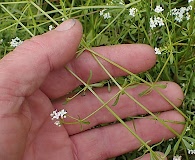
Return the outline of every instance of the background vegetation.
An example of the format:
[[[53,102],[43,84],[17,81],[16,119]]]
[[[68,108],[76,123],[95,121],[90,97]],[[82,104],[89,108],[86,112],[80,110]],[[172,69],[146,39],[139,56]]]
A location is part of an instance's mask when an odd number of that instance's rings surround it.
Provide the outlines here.
[[[188,149],[195,149],[195,73],[194,75],[195,67],[195,17],[194,15],[195,1],[172,0],[123,0],[59,0],[31,0],[27,1],[15,0],[2,0],[0,3],[0,54],[1,58],[15,48],[9,43],[16,37],[23,41],[37,35],[44,33],[60,24],[64,20],[70,18],[75,18],[80,20],[83,26],[83,38],[77,54],[81,53],[85,49],[93,46],[110,45],[126,43],[143,43],[148,44],[159,49],[157,63],[152,69],[145,73],[142,73],[136,76],[130,73],[128,77],[118,77],[115,81],[111,80],[104,82],[100,82],[102,86],[106,84],[115,85],[117,83],[123,87],[130,84],[134,84],[143,82],[169,81],[173,81],[179,84],[184,91],[185,99],[179,111],[186,119],[186,128],[181,135],[174,139],[163,141],[153,146],[149,149],[145,145],[139,150],[112,159],[123,160],[130,160],[143,154],[151,149],[161,151],[168,154],[168,157],[171,158],[175,155],[182,155],[183,159],[195,159],[195,155],[188,154]],[[164,22],[163,26],[156,22],[156,27],[151,28],[151,18],[158,17]],[[159,13],[155,11],[156,6],[160,5],[164,10]],[[175,18],[181,14],[183,14],[180,21]],[[134,14],[130,13],[131,8],[136,8]],[[174,14],[174,8],[178,9],[178,14]],[[186,7],[186,11],[182,12],[182,7]],[[81,87],[75,91],[83,91]],[[88,84],[83,85],[88,89]]]

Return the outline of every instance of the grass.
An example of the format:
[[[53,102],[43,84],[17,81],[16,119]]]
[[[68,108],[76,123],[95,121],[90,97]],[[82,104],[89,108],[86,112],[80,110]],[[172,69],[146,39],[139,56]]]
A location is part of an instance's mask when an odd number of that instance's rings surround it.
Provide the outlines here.
[[[158,159],[153,151],[157,150],[166,153],[170,159],[175,155],[182,155],[183,159],[192,160],[195,155],[188,153],[188,149],[195,150],[195,89],[195,25],[194,23],[195,19],[194,14],[195,2],[191,2],[192,9],[187,12],[191,15],[189,21],[184,17],[181,22],[175,21],[175,16],[170,14],[173,8],[189,7],[189,2],[180,0],[172,2],[171,0],[161,1],[153,0],[149,1],[145,0],[133,0],[129,1],[113,0],[73,0],[64,2],[64,0],[56,1],[42,0],[22,1],[20,0],[0,2],[0,40],[2,39],[0,47],[0,54],[1,58],[14,48],[10,46],[10,42],[13,38],[18,37],[23,40],[28,39],[34,36],[47,32],[50,25],[55,27],[62,22],[62,19],[75,18],[80,20],[83,26],[83,38],[78,51],[78,57],[84,49],[90,50],[94,58],[97,62],[109,76],[109,80],[96,83],[97,84],[90,84],[90,75],[87,82],[85,82],[67,68],[70,72],[73,75],[83,84],[84,88],[78,88],[73,91],[78,93],[73,97],[66,100],[68,102],[78,95],[78,94],[87,90],[91,91],[94,95],[102,104],[100,108],[92,113],[84,119],[78,119],[72,118],[82,125],[88,123],[87,119],[92,116],[102,108],[105,107],[115,116],[117,120],[127,128],[143,145],[140,149],[133,152],[122,155],[112,159],[121,160],[132,159],[148,152],[152,153],[154,159]],[[173,81],[181,86],[185,96],[185,100],[179,109],[172,104],[174,108],[180,112],[186,119],[186,128],[181,135],[176,134],[176,138],[168,141],[164,141],[149,147],[138,135],[129,128],[126,124],[107,104],[114,98],[116,105],[121,94],[125,94],[136,103],[168,128],[174,133],[175,131],[167,126],[165,122],[152,113],[144,106],[137,101],[124,90],[129,86],[141,83],[146,83],[150,88],[146,91],[142,93],[142,97],[153,89],[158,91],[159,87],[166,87],[164,86],[156,86],[154,82],[159,81]],[[90,47],[95,46],[121,44],[123,43],[144,43],[160,49],[161,53],[158,57],[156,65],[150,71],[136,75],[91,50]],[[105,102],[94,92],[93,88],[107,86],[109,90],[111,85],[116,85],[120,89],[118,93],[107,102]],[[97,57],[100,57],[129,74],[125,77],[113,78],[106,69],[100,62]],[[150,18],[155,16],[162,18],[164,25],[151,29],[150,24]],[[129,8],[138,8],[135,16],[129,16]],[[161,5],[165,10],[157,14],[154,10],[157,5]],[[105,9],[104,13],[110,14],[111,18],[106,19],[98,13]],[[165,96],[159,93],[163,97],[171,104]],[[131,120],[139,117],[129,117]],[[190,144],[194,141],[194,145]]]

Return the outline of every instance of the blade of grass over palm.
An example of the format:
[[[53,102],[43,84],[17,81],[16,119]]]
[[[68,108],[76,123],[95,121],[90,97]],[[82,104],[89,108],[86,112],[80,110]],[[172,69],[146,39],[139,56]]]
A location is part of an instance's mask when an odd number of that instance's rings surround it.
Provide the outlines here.
[[[171,103],[171,106],[173,106],[175,110],[176,110],[186,119],[190,121],[192,121],[188,118],[190,117],[188,117],[177,107],[164,95],[157,89],[154,88],[157,93],[158,91],[158,94],[162,96],[170,105]]]
[[[125,91],[124,91],[127,95],[128,96],[133,100],[135,101],[133,102],[135,102],[145,110],[156,119],[160,122],[166,127],[173,133],[178,136],[180,135],[165,123],[163,122],[165,121],[161,120],[151,112],[144,106],[139,102],[136,100]],[[121,90],[125,90],[121,88],[121,87],[114,79],[110,74],[103,66],[96,57],[92,54],[93,56],[96,60],[96,62],[97,60],[99,64],[109,76],[113,81],[119,88]],[[177,108],[179,110],[173,103],[170,104],[175,106],[175,108]],[[157,91],[161,93],[162,96],[163,94],[159,91]],[[167,98],[164,100],[168,100]],[[164,95],[163,99],[165,97]],[[183,114],[185,115],[184,112]]]
[[[137,140],[141,142],[141,144],[143,144],[150,152],[154,152],[151,148],[151,147],[146,144],[131,128],[115,113],[108,105],[105,105],[105,107],[118,121],[132,134]],[[67,67],[65,67],[71,74],[86,86],[88,86],[85,82],[81,79],[73,72]],[[105,104],[105,103],[93,90],[89,87],[88,88],[95,97],[103,104]]]
[[[151,146],[151,148],[154,148],[163,143],[164,139],[161,140],[161,141]]]
[[[140,151],[146,146],[142,145],[141,145],[138,150],[139,151]],[[151,141],[152,140],[148,140],[147,142],[146,140],[146,144],[150,143]],[[145,150],[144,153],[145,154],[149,151],[147,150]]]
[[[96,61],[106,73],[110,78],[116,85],[120,90],[124,90],[123,89],[116,81],[113,77],[107,70],[103,65],[93,53],[92,54],[93,57]]]
[[[161,84],[156,84],[152,82],[151,81],[152,86],[147,88],[147,89],[140,93],[139,96],[141,96],[141,97],[145,95],[147,95],[151,93],[153,89],[157,87],[158,88],[164,89],[168,86],[167,85]]]
[[[152,116],[162,124],[173,133],[177,136],[179,137],[180,135],[168,125],[161,119],[159,118],[148,109],[138,101],[132,96],[124,90],[126,89],[124,88],[122,88],[116,81],[112,76],[103,65],[102,63],[101,65],[101,63],[96,56],[97,55],[92,54],[92,55],[95,59],[97,62],[106,73],[115,84],[119,89],[123,92],[131,99],[148,113]],[[160,92],[159,90],[158,92]]]
[[[148,85],[148,86],[152,86],[151,83],[148,82],[141,78],[135,74],[126,69],[118,64],[105,57],[100,54],[99,54],[91,49],[90,48],[86,48],[86,50],[90,51],[90,52],[99,57],[111,64],[125,72],[130,75],[133,76],[142,82]]]
[[[90,70],[89,77],[87,81],[87,84],[90,85],[90,83],[92,76],[92,70]]]
[[[116,98],[113,104],[112,105],[112,106],[116,106],[118,103],[120,97],[120,93]]]
[[[153,87],[150,87],[140,93],[139,94],[140,97],[150,94],[152,91]]]
[[[114,99],[119,95],[121,94],[121,91],[118,92],[111,98],[101,106],[93,112],[87,116],[88,117],[83,118],[83,122],[84,121],[92,116],[100,110],[106,106],[104,105],[108,105],[108,103],[112,101]]]
[[[178,137],[180,137],[180,136],[177,132],[164,122],[164,120],[159,118],[153,113],[149,110],[143,105],[132,96],[128,93],[125,91],[124,91],[127,96],[131,99],[143,109],[158,121],[162,124],[174,134]]]

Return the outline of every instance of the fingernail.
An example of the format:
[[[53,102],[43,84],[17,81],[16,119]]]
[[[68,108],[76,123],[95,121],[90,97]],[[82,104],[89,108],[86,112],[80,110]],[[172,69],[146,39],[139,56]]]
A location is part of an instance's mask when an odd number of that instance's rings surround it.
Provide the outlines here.
[[[69,19],[67,20],[62,23],[57,27],[56,26],[55,30],[60,31],[65,31],[70,29],[75,25],[76,21],[75,19]]]

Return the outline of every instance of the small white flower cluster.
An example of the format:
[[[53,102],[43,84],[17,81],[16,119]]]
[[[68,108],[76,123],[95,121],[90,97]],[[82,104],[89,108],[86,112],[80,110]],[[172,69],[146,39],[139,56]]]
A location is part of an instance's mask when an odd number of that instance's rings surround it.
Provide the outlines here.
[[[104,17],[104,19],[108,19],[111,18],[110,13],[109,12],[103,13],[107,10],[106,9],[104,9],[101,11],[100,12],[99,14],[101,14],[99,15]]]
[[[151,17],[150,20],[150,28],[152,29],[158,26],[163,26],[164,24],[163,19],[159,17],[153,16],[155,17]]]
[[[161,53],[160,49],[156,47],[155,47],[154,51],[155,49],[155,54],[160,55]]]
[[[192,10],[192,6],[190,5],[187,7],[182,7],[178,9],[177,8],[173,8],[171,11],[171,15],[175,16],[175,21],[180,22],[185,18],[188,20],[190,19],[190,16],[189,11]]]
[[[173,160],[183,160],[181,158],[183,157],[178,155],[176,156],[175,157],[174,155]]]
[[[188,151],[189,156],[191,153],[191,155],[195,155],[195,150],[191,149],[187,149]]]
[[[159,5],[157,6],[156,7],[154,10],[156,13],[160,13],[164,11],[164,9]]]
[[[57,109],[53,111],[50,115],[52,118],[50,119],[54,120],[58,120],[54,122],[54,124],[60,127],[62,125],[63,119],[67,118],[66,117],[67,111],[66,112],[63,108],[61,111],[57,111]]]
[[[164,23],[162,18],[160,17],[153,16],[155,17],[151,17],[150,20],[150,28],[153,29],[158,26],[164,26]],[[157,6],[156,6],[154,10],[156,13],[160,13],[164,11],[164,9],[159,5]]]
[[[53,25],[50,25],[49,27],[49,31],[50,31],[54,28]]]
[[[21,39],[17,37],[13,39],[12,39],[10,43],[11,48],[12,47],[16,47],[22,44],[23,42],[24,41],[20,40]]]
[[[135,17],[135,16],[138,11],[138,9],[136,8],[130,8],[129,11],[129,15],[133,17]]]
[[[189,131],[190,131],[190,126],[186,127],[186,132]]]

